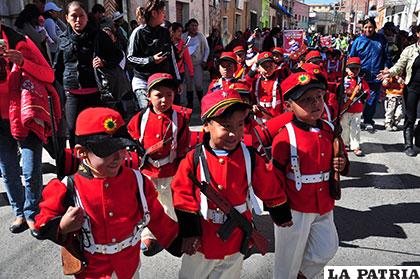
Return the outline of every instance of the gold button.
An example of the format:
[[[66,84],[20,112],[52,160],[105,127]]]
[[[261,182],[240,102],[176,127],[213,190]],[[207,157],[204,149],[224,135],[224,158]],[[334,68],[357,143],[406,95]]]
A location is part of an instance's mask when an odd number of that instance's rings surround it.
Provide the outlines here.
[[[111,212],[113,211],[109,212],[109,217],[113,217],[113,212]]]
[[[112,240],[112,243],[114,243],[116,242],[116,238],[112,238],[111,242]]]
[[[223,186],[219,184],[217,187],[220,191],[221,190],[223,189]]]
[[[322,191],[323,189],[324,188],[320,188],[319,191]]]
[[[321,153],[322,158],[325,154],[323,153]]]
[[[160,120],[162,119],[162,116],[159,115],[157,118]]]
[[[107,182],[106,181],[104,185],[107,189],[109,187],[109,183]]]
[[[319,134],[319,138],[322,138],[322,136],[323,135]]]
[[[156,134],[156,138],[160,138],[160,134]]]
[[[221,158],[220,157],[219,162],[220,164],[224,164],[225,160]]]

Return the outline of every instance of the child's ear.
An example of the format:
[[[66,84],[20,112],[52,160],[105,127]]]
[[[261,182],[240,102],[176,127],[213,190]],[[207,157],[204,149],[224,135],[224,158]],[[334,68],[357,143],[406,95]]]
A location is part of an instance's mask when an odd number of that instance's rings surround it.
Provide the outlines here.
[[[203,124],[203,128],[202,126],[204,132],[207,133],[209,132],[209,122],[207,121]]]
[[[89,152],[87,148],[79,144],[76,144],[74,148],[77,156],[79,158],[85,158],[87,157],[87,153]]]
[[[291,104],[291,102],[289,101],[285,101],[285,104],[287,111],[292,112],[293,110]]]

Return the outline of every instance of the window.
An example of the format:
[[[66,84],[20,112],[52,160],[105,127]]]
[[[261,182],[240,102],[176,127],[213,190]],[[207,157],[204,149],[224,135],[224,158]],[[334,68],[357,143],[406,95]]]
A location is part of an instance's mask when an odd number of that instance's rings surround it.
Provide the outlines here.
[[[235,14],[235,24],[234,29],[235,31],[239,31],[242,30],[241,21],[241,15],[239,14]]]

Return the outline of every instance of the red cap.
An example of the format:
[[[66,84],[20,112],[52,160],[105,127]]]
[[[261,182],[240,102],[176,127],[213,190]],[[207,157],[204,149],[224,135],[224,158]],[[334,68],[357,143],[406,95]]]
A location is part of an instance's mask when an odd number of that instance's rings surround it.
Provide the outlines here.
[[[285,51],[283,48],[279,47],[273,47],[271,50],[272,53],[276,53],[279,54],[284,55]]]
[[[319,51],[313,50],[311,51],[310,51],[306,54],[305,58],[305,62],[309,62],[312,59],[320,59],[321,61],[322,57]]]
[[[325,85],[321,82],[312,74],[304,72],[300,72],[298,73],[293,73],[288,77],[281,83],[281,87],[283,95],[283,99],[286,101],[289,99],[296,100],[300,98],[306,91],[310,89],[317,88],[325,90]]]
[[[352,66],[353,67],[358,67],[356,66],[360,67],[361,65],[361,59],[358,57],[349,57],[347,61],[346,67],[347,66],[348,67]]]
[[[99,107],[94,108],[88,108],[82,111],[77,117],[75,133],[76,137],[76,142],[87,147],[96,155],[100,157],[106,157],[117,151],[126,148],[124,147],[135,145],[131,140],[121,137],[122,130],[120,128],[125,124],[123,119],[119,112],[109,108]]]
[[[235,54],[240,52],[244,52],[245,54],[245,50],[243,46],[238,46],[234,48],[233,51]]]
[[[203,123],[209,118],[215,117],[220,115],[229,107],[235,104],[242,104],[248,106],[242,99],[240,95],[236,90],[232,89],[224,89],[220,90],[217,90],[213,92],[209,92],[209,93],[205,95],[201,101],[201,119]]]
[[[162,82],[166,82],[164,83],[167,84],[177,87],[179,84],[180,83],[169,74],[167,73],[155,73],[148,78],[147,91],[149,94],[150,92],[150,90],[158,84]]]
[[[274,62],[274,60],[273,56],[271,52],[263,52],[259,54],[258,55],[257,60],[257,64],[261,65],[263,63],[267,61],[271,61]]]
[[[235,64],[236,66],[237,62],[237,58],[235,53],[233,52],[222,52],[220,58],[218,60],[219,63],[223,60],[231,62]]]
[[[322,76],[323,80],[324,78],[326,82],[327,80],[327,76],[326,72],[322,70],[320,66],[312,63],[302,63],[300,67],[300,68],[309,73],[315,76],[319,79],[319,77],[318,75]]]

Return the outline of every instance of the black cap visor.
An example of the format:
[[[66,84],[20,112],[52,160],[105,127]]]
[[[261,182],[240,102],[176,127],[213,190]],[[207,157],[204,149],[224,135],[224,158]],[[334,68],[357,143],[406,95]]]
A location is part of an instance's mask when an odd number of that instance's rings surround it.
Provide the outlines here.
[[[103,158],[107,157],[120,150],[125,149],[128,147],[132,147],[137,145],[131,140],[126,138],[120,137],[113,137],[109,135],[105,135],[101,134],[102,135],[94,135],[87,137],[78,137],[76,142],[87,148],[91,151],[97,156]]]
[[[326,90],[326,89],[325,85],[319,82],[315,82],[304,86],[300,86],[297,88],[288,93],[285,94],[284,99],[285,101],[290,100],[296,101],[297,100],[303,96],[308,90],[313,89],[319,89]]]

